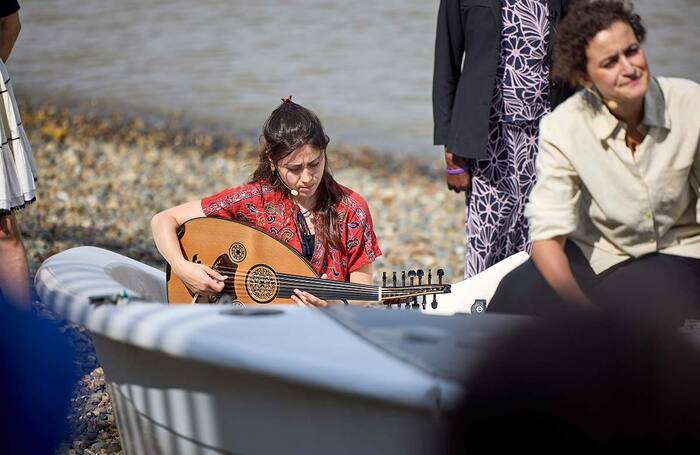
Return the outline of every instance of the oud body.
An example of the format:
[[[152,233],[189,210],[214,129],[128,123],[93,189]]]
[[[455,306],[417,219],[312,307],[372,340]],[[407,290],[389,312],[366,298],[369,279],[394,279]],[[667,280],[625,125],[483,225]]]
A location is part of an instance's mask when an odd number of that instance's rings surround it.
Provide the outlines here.
[[[234,221],[214,218],[195,218],[180,226],[178,234],[183,255],[187,260],[208,265],[228,277],[225,290],[230,297],[231,303],[238,304],[295,303],[289,298],[294,288],[289,288],[292,282],[278,278],[286,274],[317,279],[317,275],[311,266],[297,251],[285,244],[278,241],[271,242],[271,237],[260,230]],[[196,296],[172,272],[169,265],[166,272],[168,299],[169,303],[216,303],[217,299],[204,296]]]

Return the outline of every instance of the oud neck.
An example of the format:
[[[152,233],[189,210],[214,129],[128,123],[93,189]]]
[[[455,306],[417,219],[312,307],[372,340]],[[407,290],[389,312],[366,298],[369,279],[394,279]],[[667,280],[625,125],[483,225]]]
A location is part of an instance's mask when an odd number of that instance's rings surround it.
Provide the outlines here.
[[[391,299],[400,299],[449,292],[451,286],[442,284],[424,284],[411,286],[393,287],[381,287],[377,285],[341,282],[318,278],[311,278],[285,274],[279,274],[281,284],[278,296],[283,297],[290,297],[296,288],[310,293],[319,298],[326,300],[355,300],[376,302]]]
[[[381,288],[375,285],[343,282],[317,278],[311,278],[285,274],[279,274],[281,284],[278,295],[281,297],[290,297],[293,293],[294,289],[299,289],[310,293],[319,298],[326,300],[349,300],[372,301],[380,301],[381,292]]]

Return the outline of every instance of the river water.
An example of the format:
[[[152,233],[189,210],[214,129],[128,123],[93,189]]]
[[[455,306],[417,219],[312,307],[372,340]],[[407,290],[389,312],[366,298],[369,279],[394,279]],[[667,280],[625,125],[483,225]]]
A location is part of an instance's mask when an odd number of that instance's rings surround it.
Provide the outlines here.
[[[145,0],[23,0],[21,14],[23,29],[8,65],[18,94],[37,100],[86,103],[106,110],[177,115],[189,120],[204,121],[246,136],[255,136],[268,113],[278,104],[281,96],[292,94],[296,100],[318,112],[334,142],[369,146],[384,152],[427,155],[438,152],[432,145],[431,83],[437,0]],[[634,3],[648,27],[647,49],[653,73],[700,79],[698,28],[700,21],[700,0],[639,0]]]

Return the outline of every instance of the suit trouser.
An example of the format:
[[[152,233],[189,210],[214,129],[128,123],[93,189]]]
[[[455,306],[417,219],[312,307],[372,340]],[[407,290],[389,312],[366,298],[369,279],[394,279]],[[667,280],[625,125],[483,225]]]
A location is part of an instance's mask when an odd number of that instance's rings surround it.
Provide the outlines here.
[[[598,275],[594,273],[580,249],[571,241],[565,243],[565,251],[574,276],[584,292],[596,306],[617,316],[647,320],[679,326],[685,319],[700,319],[700,259],[690,258],[657,253],[631,259],[616,265]],[[580,308],[562,300],[553,290],[530,259],[507,275],[501,282],[488,307],[488,312],[532,315],[537,316],[557,316]]]

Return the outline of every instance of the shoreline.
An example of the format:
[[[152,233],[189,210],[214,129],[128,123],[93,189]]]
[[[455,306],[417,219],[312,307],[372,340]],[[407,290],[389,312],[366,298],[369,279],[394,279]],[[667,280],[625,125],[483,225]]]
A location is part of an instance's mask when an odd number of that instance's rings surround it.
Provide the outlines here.
[[[40,106],[53,106],[67,109],[71,114],[79,114],[97,118],[115,115],[128,120],[137,119],[149,126],[156,127],[167,123],[170,128],[182,130],[197,129],[213,135],[235,136],[246,142],[257,143],[261,127],[269,112],[256,113],[253,117],[258,117],[258,124],[252,127],[248,124],[241,124],[241,119],[223,117],[219,115],[202,113],[195,110],[190,111],[175,107],[160,107],[156,105],[143,105],[126,102],[120,99],[86,97],[84,94],[71,92],[58,95],[51,91],[38,87],[24,85],[20,82],[15,83],[15,93],[21,109],[32,105]],[[334,128],[321,117],[327,134],[331,137],[330,148],[368,149],[377,156],[392,156],[428,163],[443,157],[438,153],[441,147],[432,145],[432,130],[425,132],[426,144],[418,144],[405,137],[404,131],[398,131],[391,140],[382,136],[376,131],[372,132],[361,131],[354,128],[346,129],[336,124]],[[356,120],[348,119],[349,124],[354,124]],[[33,100],[41,100],[41,103],[33,103]],[[276,106],[270,104],[270,110]]]
[[[69,104],[46,104],[20,98],[22,119],[31,143],[39,172],[37,202],[17,213],[32,275],[46,258],[65,249],[82,245],[100,246],[162,269],[165,265],[152,242],[149,223],[152,215],[165,208],[245,182],[254,169],[257,161],[257,143],[230,134],[207,131],[205,125],[176,117],[162,117],[85,109]],[[368,202],[383,255],[375,263],[375,283],[381,283],[381,273],[419,268],[446,269],[446,282],[461,282],[463,271],[464,237],[464,196],[448,192],[442,173],[442,156],[429,160],[390,156],[367,148],[336,145],[328,148],[329,164],[337,180],[361,194]],[[69,454],[123,453],[102,370],[87,332],[60,319],[39,301],[33,301],[34,311],[58,324],[71,340],[78,353],[76,367],[82,376],[72,396],[69,420],[71,432],[56,453]]]

